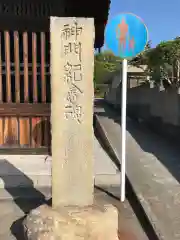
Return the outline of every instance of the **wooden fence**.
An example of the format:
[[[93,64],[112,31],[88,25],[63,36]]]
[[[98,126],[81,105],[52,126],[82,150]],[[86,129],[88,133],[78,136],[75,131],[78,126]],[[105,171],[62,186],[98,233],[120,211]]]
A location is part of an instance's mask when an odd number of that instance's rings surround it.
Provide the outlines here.
[[[23,152],[46,153],[50,146],[50,103],[51,99],[50,92],[50,86],[49,43],[49,33],[43,32],[30,32],[4,31],[0,33],[0,153],[5,151],[8,153]]]

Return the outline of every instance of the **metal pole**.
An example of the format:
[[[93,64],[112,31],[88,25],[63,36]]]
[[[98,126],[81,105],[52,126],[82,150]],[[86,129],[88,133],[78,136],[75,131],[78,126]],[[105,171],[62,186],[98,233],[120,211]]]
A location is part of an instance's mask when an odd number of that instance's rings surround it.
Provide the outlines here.
[[[127,95],[127,60],[125,59],[123,60],[122,73],[122,93],[121,110],[121,127],[122,133],[121,131],[122,136],[121,145],[121,202],[124,202],[125,198],[125,186],[126,168],[126,113]]]

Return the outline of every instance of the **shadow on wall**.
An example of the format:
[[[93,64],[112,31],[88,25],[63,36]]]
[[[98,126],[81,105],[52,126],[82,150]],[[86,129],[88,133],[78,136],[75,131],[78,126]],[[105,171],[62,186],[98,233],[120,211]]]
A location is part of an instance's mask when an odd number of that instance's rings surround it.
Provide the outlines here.
[[[32,134],[33,141],[35,142],[36,146],[41,146],[50,148],[49,149],[51,154],[51,124],[49,120],[42,120],[37,123],[33,129]]]
[[[127,112],[128,116],[132,118],[132,119],[144,121],[154,130],[159,133],[173,140],[180,142],[180,107],[179,109],[180,96],[176,90],[172,90],[166,91],[164,90],[160,91],[159,87],[150,88],[149,84],[145,84],[132,88],[128,88],[127,95]],[[113,104],[118,110],[121,105],[121,88],[112,89],[106,98],[107,102]]]
[[[50,149],[51,143],[51,126],[50,121],[49,119],[35,118],[29,119],[31,118],[3,118],[5,119],[0,119],[0,143],[1,147],[16,147],[14,148],[23,147],[32,147],[30,148],[44,147]]]

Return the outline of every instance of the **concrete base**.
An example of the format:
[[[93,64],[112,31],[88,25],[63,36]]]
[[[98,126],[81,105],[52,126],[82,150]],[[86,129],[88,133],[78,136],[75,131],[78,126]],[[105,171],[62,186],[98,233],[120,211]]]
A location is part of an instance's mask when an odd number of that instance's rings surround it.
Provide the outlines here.
[[[65,240],[118,240],[118,214],[115,208],[111,205],[103,205],[103,207],[101,202],[101,207],[98,203],[91,206],[81,208],[79,207],[69,207],[71,206],[64,207],[54,210],[46,205],[43,205],[38,208],[34,210],[28,215],[24,221],[23,226],[24,226],[25,238],[29,240],[51,240],[49,239],[58,240],[58,239]]]

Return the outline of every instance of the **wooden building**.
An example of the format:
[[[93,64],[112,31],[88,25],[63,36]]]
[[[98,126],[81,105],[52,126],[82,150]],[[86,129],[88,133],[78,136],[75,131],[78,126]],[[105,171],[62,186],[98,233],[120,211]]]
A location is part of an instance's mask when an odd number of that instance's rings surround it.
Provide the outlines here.
[[[110,0],[102,0],[98,2],[94,0],[89,1],[77,0],[30,0],[0,0],[0,153],[46,153],[50,146],[50,103],[51,99],[50,86],[50,72],[49,65],[50,61],[49,48],[49,22],[50,16],[73,17],[94,17],[95,21],[95,48],[101,48],[104,42],[104,30],[108,15]]]

